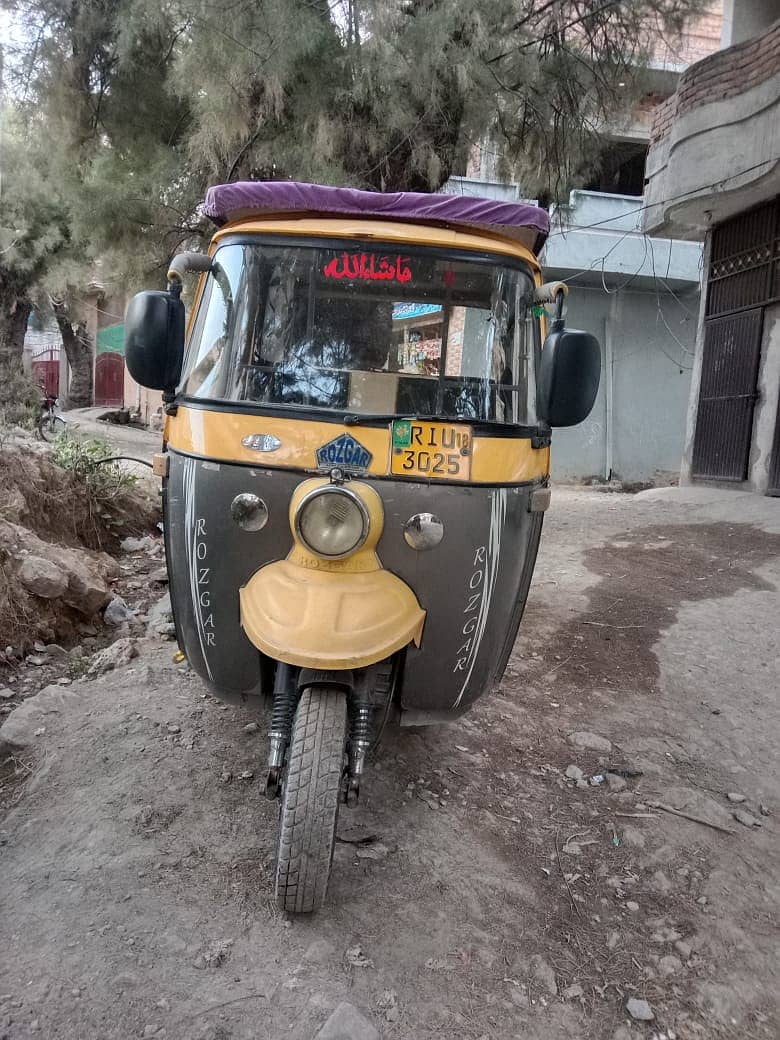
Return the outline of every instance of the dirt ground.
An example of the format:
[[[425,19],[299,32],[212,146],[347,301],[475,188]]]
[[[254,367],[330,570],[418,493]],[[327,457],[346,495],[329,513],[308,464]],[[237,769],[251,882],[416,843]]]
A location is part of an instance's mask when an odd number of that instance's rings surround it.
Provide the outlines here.
[[[1,829],[0,1037],[108,1038],[164,1037],[168,1040],[311,1040],[341,1000],[356,1006],[385,1038],[489,1040],[772,1038],[780,1035],[777,989],[780,769],[777,751],[780,678],[780,501],[736,494],[668,491],[634,496],[556,488],[523,628],[500,691],[448,728],[389,731],[354,810],[343,810],[327,908],[312,918],[286,920],[273,908],[272,876],[277,808],[263,798],[266,721],[251,710],[226,707],[206,695],[186,666],[173,664],[173,643],[143,642],[141,658],[100,680],[67,686],[63,710],[44,719],[35,752],[20,759],[28,774]],[[654,1021],[636,1023],[625,1010],[630,998],[649,1002]],[[657,802],[710,823],[695,822],[657,807]]]

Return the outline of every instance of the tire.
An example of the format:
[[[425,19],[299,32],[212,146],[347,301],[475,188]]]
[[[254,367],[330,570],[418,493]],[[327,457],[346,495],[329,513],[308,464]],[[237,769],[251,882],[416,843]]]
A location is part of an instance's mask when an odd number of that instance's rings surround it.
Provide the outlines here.
[[[290,913],[310,913],[322,907],[330,875],[335,841],[347,730],[347,707],[344,692],[329,688],[305,689],[300,699],[295,717],[282,796],[275,882],[275,896],[279,908]]]
[[[38,428],[41,438],[45,441],[52,442],[65,431],[65,421],[60,417],[55,415],[47,414],[42,417],[39,423]]]

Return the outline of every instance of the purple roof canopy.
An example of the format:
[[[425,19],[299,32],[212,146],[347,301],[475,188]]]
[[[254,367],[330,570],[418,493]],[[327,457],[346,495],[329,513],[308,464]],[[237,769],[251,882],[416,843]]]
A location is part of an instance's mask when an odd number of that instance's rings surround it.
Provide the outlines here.
[[[219,224],[246,217],[264,214],[309,214],[377,218],[414,222],[432,222],[445,225],[498,231],[536,251],[541,248],[549,229],[548,213],[534,205],[465,196],[403,192],[383,193],[289,181],[252,181],[218,185],[208,189],[203,209],[204,214]]]

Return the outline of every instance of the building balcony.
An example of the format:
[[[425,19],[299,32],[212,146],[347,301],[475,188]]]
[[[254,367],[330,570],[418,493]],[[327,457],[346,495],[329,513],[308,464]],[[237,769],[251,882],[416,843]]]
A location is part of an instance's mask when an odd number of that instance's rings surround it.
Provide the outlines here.
[[[656,110],[646,168],[646,188],[643,226],[647,232],[686,238],[702,238],[707,229],[780,193],[780,21],[775,22],[759,35],[718,52],[689,67],[681,77],[676,92]]]
[[[663,284],[674,291],[689,290],[698,284],[700,276],[701,246],[696,242],[650,238],[643,230],[642,223],[645,201],[642,197],[576,190],[571,192],[569,205],[551,210],[551,232],[542,256],[546,276],[564,278],[574,287],[596,286],[611,290],[623,286],[635,289],[656,289]]]

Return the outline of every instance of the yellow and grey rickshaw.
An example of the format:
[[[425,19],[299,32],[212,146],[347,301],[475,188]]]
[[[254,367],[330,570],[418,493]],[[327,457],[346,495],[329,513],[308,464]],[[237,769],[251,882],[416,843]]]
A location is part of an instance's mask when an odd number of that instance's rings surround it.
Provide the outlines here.
[[[163,390],[167,416],[161,457],[166,550],[177,642],[194,669],[219,698],[265,697],[271,706],[267,794],[281,799],[275,894],[282,909],[302,913],[322,906],[330,872],[339,804],[356,800],[366,761],[391,714],[407,726],[454,720],[501,678],[518,631],[535,561],[548,491],[551,427],[579,424],[593,406],[599,380],[600,350],[591,334],[564,329],[561,285],[543,285],[537,256],[549,226],[546,212],[530,205],[442,195],[382,194],[288,182],[214,186],[208,193],[204,212],[219,225],[208,254],[183,253],[170,266],[168,291],[138,293],[126,313],[126,358],[131,374],[142,385]],[[186,332],[181,290],[184,272],[201,273]],[[548,329],[544,304],[556,307]]]

